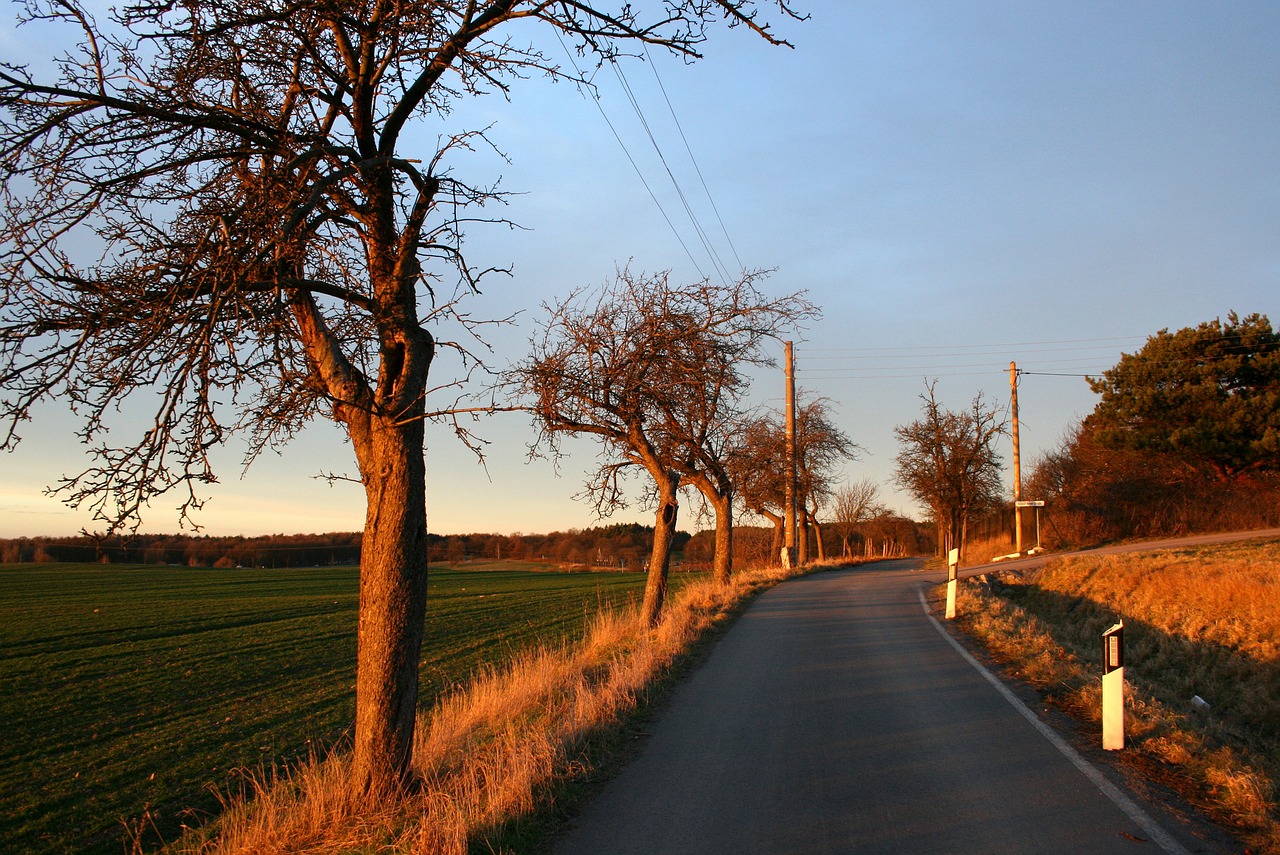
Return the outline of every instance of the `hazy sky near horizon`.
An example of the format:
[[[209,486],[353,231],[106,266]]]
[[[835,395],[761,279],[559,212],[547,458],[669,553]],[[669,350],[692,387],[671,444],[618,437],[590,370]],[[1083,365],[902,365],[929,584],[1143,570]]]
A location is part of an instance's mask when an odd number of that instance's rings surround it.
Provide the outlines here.
[[[775,293],[805,290],[825,316],[795,336],[799,386],[829,399],[841,427],[865,450],[845,475],[879,482],[889,505],[911,513],[916,506],[893,489],[894,426],[917,419],[925,380],[936,379],[939,399],[961,409],[979,392],[1007,405],[1009,361],[1030,372],[1019,387],[1024,469],[1096,404],[1081,374],[1099,374],[1159,329],[1189,327],[1234,311],[1280,317],[1280,8],[1275,2],[808,2],[796,0],[811,20],[776,24],[795,49],[771,47],[742,29],[718,28],[692,66],[664,54],[622,64],[626,79],[667,162],[660,163],[617,77],[607,68],[597,77],[601,107],[625,144],[623,150],[596,105],[570,84],[537,77],[517,83],[509,100],[494,96],[467,103],[445,122],[414,128],[428,157],[440,135],[483,126],[507,159],[483,151],[452,161],[458,176],[518,193],[501,212],[524,229],[478,228],[467,240],[473,264],[513,267],[468,304],[478,318],[520,313],[512,326],[491,331],[489,363],[500,369],[524,356],[543,303],[609,279],[619,264],[693,281],[715,272],[665,172],[669,167],[724,265],[774,269],[764,287]],[[496,414],[474,426],[490,442],[484,467],[441,425],[428,430],[428,521],[433,532],[539,532],[597,524],[588,505],[573,499],[598,450],[591,441],[572,442],[561,466],[525,458],[534,430],[522,414]],[[363,525],[363,491],[313,480],[319,472],[355,470],[337,427],[319,422],[280,454],[261,459],[243,475],[235,442],[221,455],[220,478],[198,520],[213,534],[357,530]],[[90,522],[41,491],[88,462],[64,406],[52,401],[26,429],[19,450],[0,459],[0,536],[72,534]],[[145,518],[146,531],[176,531],[174,504],[158,501]],[[755,401],[781,408],[781,371],[757,379]],[[3,22],[0,52],[49,52]],[[684,503],[680,527],[697,528],[692,502]],[[634,507],[609,521],[649,520]]]

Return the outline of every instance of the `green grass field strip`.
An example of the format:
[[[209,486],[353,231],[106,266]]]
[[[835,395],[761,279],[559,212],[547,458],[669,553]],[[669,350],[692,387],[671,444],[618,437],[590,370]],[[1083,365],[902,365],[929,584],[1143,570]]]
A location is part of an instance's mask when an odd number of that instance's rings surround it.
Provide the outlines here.
[[[0,765],[0,852],[121,852],[122,820],[135,821],[149,808],[166,838],[177,835],[184,807],[210,813],[219,804],[209,788],[234,783],[233,769],[257,769],[327,749],[340,739],[353,716],[357,574],[354,568],[238,570],[82,565],[12,565],[0,568],[0,719],[6,723]],[[487,663],[501,662],[526,645],[576,636],[589,613],[639,597],[644,581],[640,574],[568,574],[506,570],[467,572],[432,567],[422,670],[423,704]]]

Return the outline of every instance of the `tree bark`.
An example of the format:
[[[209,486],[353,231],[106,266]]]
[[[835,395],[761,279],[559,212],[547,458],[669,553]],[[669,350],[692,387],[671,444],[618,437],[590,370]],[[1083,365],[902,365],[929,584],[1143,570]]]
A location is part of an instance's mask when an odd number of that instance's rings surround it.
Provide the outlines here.
[[[785,533],[784,528],[784,517],[780,514],[776,514],[764,508],[757,508],[752,511],[766,518],[773,524],[772,545],[770,555],[770,564],[779,561]]]
[[[678,505],[676,492],[679,475],[670,472],[665,478],[654,476],[658,483],[659,502],[655,515],[655,527],[641,616],[648,626],[657,626],[667,591],[671,549],[674,538],[678,513]]]
[[[419,665],[427,591],[424,430],[421,420],[397,425],[392,419],[373,417],[367,442],[355,442],[367,496],[367,512],[361,552],[353,784],[357,791],[374,797],[402,787],[408,781],[416,721]]]
[[[731,580],[733,560],[733,527],[732,494],[726,493],[717,498],[713,505],[716,517],[715,548],[713,571],[713,578],[718,584],[727,585]]]
[[[808,511],[801,505],[798,516],[798,529],[796,537],[796,543],[798,550],[797,556],[799,566],[805,566],[809,561],[809,536]]]
[[[687,482],[697,488],[707,503],[711,505],[715,518],[715,537],[713,563],[713,580],[719,584],[728,584],[731,578],[733,562],[733,486],[727,476],[713,479],[707,472],[686,472]]]
[[[811,518],[811,522],[815,537],[815,542],[817,555],[817,559],[822,562],[826,558],[822,535],[822,530],[815,514]]]
[[[313,371],[335,399],[335,419],[347,426],[366,493],[366,516],[361,553],[352,791],[374,799],[408,784],[417,710],[418,672],[426,602],[427,570],[424,427],[422,413],[426,381],[434,353],[433,337],[412,323],[390,324],[381,332],[382,344],[377,386],[372,388],[344,357],[310,296],[300,292],[291,302]],[[402,300],[403,318],[412,319],[412,303]]]

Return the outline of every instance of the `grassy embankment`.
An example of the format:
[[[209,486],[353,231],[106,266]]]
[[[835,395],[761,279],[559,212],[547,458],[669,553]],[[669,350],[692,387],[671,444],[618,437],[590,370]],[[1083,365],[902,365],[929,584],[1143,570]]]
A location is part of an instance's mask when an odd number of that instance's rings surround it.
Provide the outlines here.
[[[1120,759],[1172,788],[1234,832],[1255,851],[1280,852],[1280,817],[1275,804],[1280,773],[1280,539],[1118,556],[1056,560],[1026,580],[1008,578],[985,586],[974,581],[961,586],[958,624],[1018,676],[1035,685],[1050,702],[1071,713],[1100,739],[1100,664],[1102,632],[1123,617],[1126,643],[1126,748]],[[1197,710],[1190,701],[1197,695],[1209,703],[1208,712]]]
[[[182,823],[194,825],[221,807],[213,789],[227,793],[277,763],[293,763],[338,744],[353,716],[357,574],[354,568],[236,570],[80,565],[11,565],[0,567],[0,834],[0,852],[121,852],[123,839],[141,833],[147,843],[178,837]],[[565,574],[522,572],[459,572],[432,567],[422,673],[424,708],[482,668],[506,661],[530,645],[578,637],[590,615],[640,596],[642,574]]]

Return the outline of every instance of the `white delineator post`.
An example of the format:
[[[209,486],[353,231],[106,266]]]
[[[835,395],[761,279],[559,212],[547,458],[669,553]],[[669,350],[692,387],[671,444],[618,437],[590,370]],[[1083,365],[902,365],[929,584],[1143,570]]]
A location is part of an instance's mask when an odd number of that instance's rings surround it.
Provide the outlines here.
[[[1124,681],[1123,620],[1103,633],[1104,671],[1102,682],[1102,704],[1103,746],[1104,750],[1122,750],[1124,746]]]
[[[957,577],[959,554],[959,549],[950,549],[948,563],[948,574],[947,595],[945,619],[954,619],[956,612],[956,598],[958,581]]]

